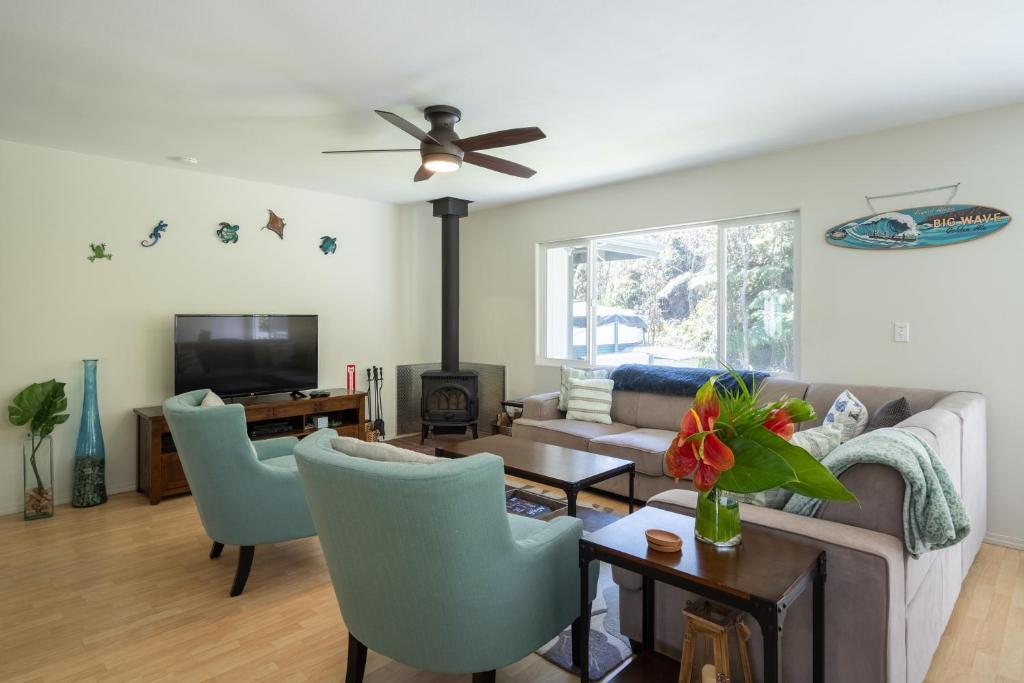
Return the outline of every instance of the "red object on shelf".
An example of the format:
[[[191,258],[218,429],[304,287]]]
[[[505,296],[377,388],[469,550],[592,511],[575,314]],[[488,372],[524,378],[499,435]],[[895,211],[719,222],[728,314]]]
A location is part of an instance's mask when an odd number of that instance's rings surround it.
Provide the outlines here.
[[[356,368],[355,364],[348,364],[346,368],[346,389],[351,392],[356,390]]]

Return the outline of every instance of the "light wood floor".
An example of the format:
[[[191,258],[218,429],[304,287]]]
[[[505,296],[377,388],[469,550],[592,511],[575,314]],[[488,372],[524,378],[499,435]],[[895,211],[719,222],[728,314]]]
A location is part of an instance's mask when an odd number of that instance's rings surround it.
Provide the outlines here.
[[[190,497],[179,497],[151,507],[141,495],[130,493],[113,496],[108,504],[90,509],[59,508],[53,520],[25,524],[18,516],[0,517],[0,680],[8,683],[154,681],[343,681],[347,638],[316,538],[259,548],[245,594],[233,600],[227,596],[238,551],[229,547],[218,561],[207,559],[209,545]],[[1024,553],[986,545],[967,583],[929,677],[928,682],[996,681],[1002,683],[1024,681]],[[533,655],[499,672],[499,682],[569,683],[575,677]],[[367,683],[465,681],[469,678],[424,674],[370,653]],[[585,500],[624,510],[622,502],[587,495]]]

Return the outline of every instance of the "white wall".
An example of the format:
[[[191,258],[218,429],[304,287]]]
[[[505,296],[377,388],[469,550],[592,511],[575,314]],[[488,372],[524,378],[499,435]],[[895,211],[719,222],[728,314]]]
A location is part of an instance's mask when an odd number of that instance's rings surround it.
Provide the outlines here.
[[[508,365],[508,394],[521,395],[557,388],[557,368],[535,366],[535,243],[607,232],[795,209],[802,211],[800,264],[801,376],[806,380],[977,390],[986,393],[989,403],[990,532],[1024,544],[1024,516],[1019,502],[1024,479],[1020,422],[1024,276],[1024,176],[1019,156],[1024,147],[1024,106],[1015,106],[732,162],[571,193],[470,214],[462,230],[462,357]],[[841,221],[869,213],[863,196],[949,184],[962,182],[957,201],[998,207],[1016,218],[1008,227],[993,236],[955,246],[897,252],[865,252],[828,246],[823,231]],[[945,194],[880,201],[876,206],[892,209],[944,202]],[[912,344],[892,342],[893,321],[911,322]]]
[[[99,357],[99,405],[107,450],[107,481],[110,492],[136,488],[136,429],[131,409],[159,403],[173,393],[172,322],[174,313],[233,312],[312,313],[320,315],[320,382],[322,387],[344,387],[344,364],[355,362],[365,385],[365,368],[373,363],[388,368],[392,383],[396,364],[406,362],[417,336],[401,325],[405,264],[416,256],[407,247],[399,210],[391,205],[36,147],[0,142],[0,396],[5,404],[26,384],[55,377],[67,383],[71,418],[55,432],[55,473],[58,502],[69,499],[72,459],[82,403],[82,358]],[[0,419],[0,514],[22,509],[21,442],[24,430],[12,426]],[[223,245],[213,235],[220,220],[241,225],[239,243]],[[288,221],[284,240],[258,227],[265,224],[269,207]],[[138,244],[161,217],[170,224],[164,238],[152,249]],[[87,262],[89,242],[107,242],[112,261]],[[320,235],[338,235],[338,253],[326,257],[317,249]],[[395,423],[393,382],[384,418],[392,429]]]

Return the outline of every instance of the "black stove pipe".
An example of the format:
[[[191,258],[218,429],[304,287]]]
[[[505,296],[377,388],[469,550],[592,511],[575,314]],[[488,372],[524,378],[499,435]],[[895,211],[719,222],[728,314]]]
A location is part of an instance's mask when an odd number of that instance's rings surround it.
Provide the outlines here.
[[[459,361],[459,227],[460,219],[468,214],[468,206],[471,201],[450,197],[446,197],[430,201],[433,206],[433,216],[441,218],[442,230],[442,370],[449,372],[459,372]]]

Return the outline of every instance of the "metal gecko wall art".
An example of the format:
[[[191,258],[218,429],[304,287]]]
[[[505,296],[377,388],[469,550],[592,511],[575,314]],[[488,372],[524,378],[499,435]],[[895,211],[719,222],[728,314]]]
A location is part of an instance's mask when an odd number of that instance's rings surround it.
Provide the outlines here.
[[[156,245],[162,237],[168,226],[168,224],[162,219],[160,219],[157,225],[153,228],[149,234],[148,239],[140,242],[141,246],[146,247],[152,247]]]

